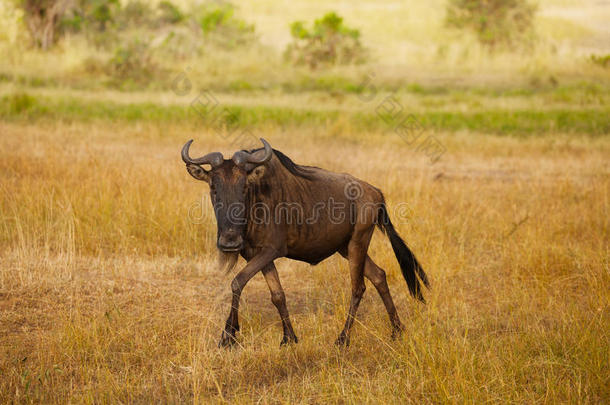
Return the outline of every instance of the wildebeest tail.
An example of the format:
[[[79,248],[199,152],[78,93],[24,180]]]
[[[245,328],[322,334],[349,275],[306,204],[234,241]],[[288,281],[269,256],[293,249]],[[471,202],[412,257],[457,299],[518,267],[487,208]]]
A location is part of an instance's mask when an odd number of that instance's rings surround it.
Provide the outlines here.
[[[387,234],[396,257],[399,263],[402,272],[412,296],[423,302],[425,302],[422,292],[420,281],[427,287],[429,287],[429,281],[423,269],[411,251],[397,232],[390,220],[385,203],[381,205],[378,213],[377,226]]]

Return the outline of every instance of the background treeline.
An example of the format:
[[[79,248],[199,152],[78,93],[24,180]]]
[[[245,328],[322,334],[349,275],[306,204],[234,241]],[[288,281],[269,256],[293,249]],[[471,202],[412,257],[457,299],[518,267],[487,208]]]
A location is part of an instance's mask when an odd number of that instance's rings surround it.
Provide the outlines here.
[[[0,40],[0,47],[8,62],[0,73],[0,78],[28,85],[45,86],[47,80],[72,87],[111,87],[123,89],[159,88],[169,89],[176,74],[189,67],[200,80],[200,87],[217,87],[224,91],[265,90],[278,87],[285,91],[316,90],[343,91],[357,89],[365,71],[383,70],[377,84],[395,90],[410,83],[396,72],[388,72],[386,58],[394,53],[399,66],[420,64],[420,73],[445,68],[445,73],[459,69],[467,75],[473,66],[489,65],[492,71],[505,70],[511,62],[530,87],[555,86],[563,72],[547,72],[561,59],[569,59],[563,70],[581,68],[605,71],[608,67],[608,54],[601,52],[578,53],[566,57],[556,40],[558,27],[548,28],[548,21],[538,24],[539,7],[529,0],[446,0],[430,26],[441,29],[442,35],[430,32],[424,40],[407,35],[403,37],[389,32],[385,40],[404,52],[386,52],[386,45],[367,35],[367,31],[336,11],[320,12],[303,19],[287,19],[280,24],[281,37],[261,39],[261,32],[254,17],[232,3],[222,1],[174,2],[165,0],[156,2],[107,0],[13,0],[0,5],[0,17],[7,30]],[[60,54],[64,59],[55,68],[56,74],[45,72],[38,74],[17,67],[28,63],[22,59],[29,57],[40,63],[53,64],[53,55]],[[434,41],[434,46],[423,56],[405,48],[405,41]],[[371,24],[382,27],[385,21],[375,21],[371,16]],[[576,28],[569,35],[579,35]]]

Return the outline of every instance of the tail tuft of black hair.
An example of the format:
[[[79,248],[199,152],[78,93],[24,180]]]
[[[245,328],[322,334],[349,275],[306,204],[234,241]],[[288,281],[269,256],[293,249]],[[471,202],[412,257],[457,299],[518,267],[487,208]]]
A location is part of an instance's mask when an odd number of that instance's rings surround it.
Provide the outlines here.
[[[425,303],[420,282],[421,281],[425,286],[429,288],[429,281],[423,269],[412,252],[408,247],[400,236],[396,231],[390,220],[385,203],[379,209],[377,221],[377,225],[381,230],[385,232],[388,237],[410,292],[418,300]]]

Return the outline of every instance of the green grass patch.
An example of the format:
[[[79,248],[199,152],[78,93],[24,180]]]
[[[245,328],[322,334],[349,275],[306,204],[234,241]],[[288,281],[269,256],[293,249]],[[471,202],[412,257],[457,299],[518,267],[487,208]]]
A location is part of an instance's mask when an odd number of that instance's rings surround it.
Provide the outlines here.
[[[448,131],[466,130],[477,132],[500,134],[516,134],[529,135],[543,133],[573,133],[593,135],[606,135],[610,133],[610,110],[596,110],[513,111],[499,110],[472,113],[438,112],[425,113],[420,118],[421,124],[425,127]]]
[[[471,98],[490,97],[494,98],[543,96],[553,100],[571,103],[588,103],[592,100],[607,102],[610,97],[610,82],[590,79],[558,78],[552,75],[539,73],[513,82],[501,82],[482,85],[467,79],[442,83],[412,82],[397,78],[384,77],[372,71],[349,75],[326,72],[303,72],[298,70],[289,73],[254,79],[229,75],[225,77],[197,78],[197,87],[214,92],[235,94],[262,91],[273,91],[294,94],[309,92],[327,92],[331,94],[351,94],[370,93],[373,87],[378,93],[399,93],[425,97],[429,96]],[[160,68],[146,80],[127,78],[113,78],[105,74],[99,60],[91,59],[83,68],[82,72],[50,77],[43,77],[0,70],[0,83],[9,83],[28,88],[64,88],[96,91],[102,89],[111,89],[128,92],[138,90],[172,91],[174,80],[181,72],[165,68]]]
[[[336,110],[314,110],[269,106],[217,105],[213,110],[203,113],[188,105],[160,105],[152,103],[135,103],[127,104],[66,98],[35,97],[26,93],[16,93],[0,98],[0,118],[7,120],[30,120],[46,119],[68,121],[106,120],[128,122],[178,123],[209,127],[258,127],[266,125],[285,127],[307,126],[323,128],[341,119],[350,126],[350,130],[358,132],[375,131],[392,131],[404,119],[409,119],[418,128],[445,132],[468,131],[484,133],[515,135],[535,135],[549,133],[571,133],[595,136],[610,134],[610,108],[573,110],[557,109],[540,111],[524,110],[495,110],[471,112],[431,111],[401,117],[389,123],[376,113],[375,107],[363,112],[348,112]]]

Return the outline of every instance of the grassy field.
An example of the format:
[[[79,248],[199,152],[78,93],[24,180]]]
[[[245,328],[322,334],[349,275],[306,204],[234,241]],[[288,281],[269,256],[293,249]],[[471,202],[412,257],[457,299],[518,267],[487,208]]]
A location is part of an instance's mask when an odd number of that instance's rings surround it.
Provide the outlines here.
[[[390,286],[408,330],[401,340],[391,341],[384,309],[373,288],[367,290],[350,349],[338,350],[332,344],[345,317],[349,296],[347,262],[335,257],[315,267],[279,259],[280,272],[300,343],[293,347],[279,348],[281,329],[262,276],[257,276],[244,292],[240,348],[229,352],[215,347],[228,306],[230,276],[217,273],[213,264],[215,227],[205,188],[187,176],[178,154],[182,141],[193,137],[210,150],[230,151],[217,135],[174,125],[44,121],[40,123],[3,122],[0,142],[2,181],[0,241],[3,247],[0,280],[2,313],[1,400],[56,402],[244,401],[277,402],[549,402],[603,402],[608,399],[610,303],[608,261],[609,143],[607,139],[554,134],[524,139],[467,133],[439,135],[449,150],[436,164],[396,140],[378,141],[382,134],[348,143],[331,137],[312,139],[309,129],[269,129],[264,135],[273,145],[301,162],[352,173],[384,189],[391,208],[405,201],[409,207],[398,219],[399,230],[418,255],[433,282],[426,307],[410,298],[388,243],[378,234],[374,239],[371,254],[388,272]]]
[[[90,65],[109,55],[72,36],[47,53],[15,45],[6,5],[0,2],[0,19],[8,28],[0,37],[0,245],[0,403],[610,403],[610,70],[591,63],[589,55],[609,53],[608,7],[596,1],[541,0],[536,26],[540,40],[533,52],[488,54],[466,37],[456,41],[442,25],[442,2],[339,2],[332,8],[359,29],[374,58],[364,65],[335,67],[313,71],[284,64],[280,55],[289,38],[287,24],[296,19],[312,20],[327,11],[325,1],[278,2],[267,0],[241,4],[239,14],[256,25],[260,43],[248,49],[195,56],[184,60],[166,58],[150,83],[117,83]],[[261,136],[296,162],[352,174],[384,190],[395,226],[417,256],[432,281],[425,306],[411,299],[387,239],[376,231],[369,254],[387,272],[390,289],[407,332],[394,342],[383,304],[369,283],[347,350],[332,345],[346,318],[350,294],[347,262],[337,255],[316,266],[281,259],[276,261],[299,344],[280,348],[281,324],[262,275],[255,276],[242,294],[240,343],[233,351],[216,348],[230,302],[232,276],[216,271],[216,224],[206,185],[189,177],[180,158],[180,147],[194,137],[193,155],[218,150],[226,156],[236,150],[256,145]],[[379,112],[391,95],[425,137],[432,136],[445,150],[437,161],[416,144],[408,144]],[[220,128],[191,106],[203,94],[211,94],[232,119]],[[175,91],[174,79],[185,73],[193,86],[188,92]]]

